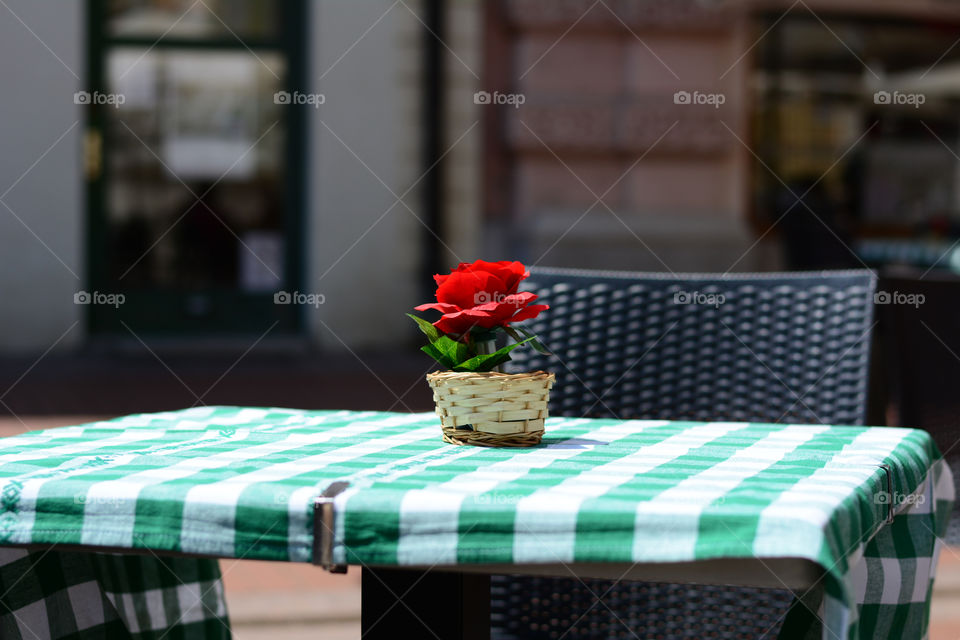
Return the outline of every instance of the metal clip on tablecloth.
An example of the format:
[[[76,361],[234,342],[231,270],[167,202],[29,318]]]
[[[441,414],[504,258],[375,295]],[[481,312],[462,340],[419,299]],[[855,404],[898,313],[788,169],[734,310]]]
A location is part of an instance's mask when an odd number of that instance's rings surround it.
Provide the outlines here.
[[[334,528],[334,497],[347,488],[350,483],[343,481],[338,481],[329,485],[323,493],[314,500],[314,524],[313,563],[332,573],[347,573],[347,565],[338,565],[333,562]]]
[[[886,524],[890,524],[894,522],[894,499],[892,473],[890,466],[886,464],[880,464],[879,466],[886,472],[886,485],[887,507],[888,507],[886,520]]]

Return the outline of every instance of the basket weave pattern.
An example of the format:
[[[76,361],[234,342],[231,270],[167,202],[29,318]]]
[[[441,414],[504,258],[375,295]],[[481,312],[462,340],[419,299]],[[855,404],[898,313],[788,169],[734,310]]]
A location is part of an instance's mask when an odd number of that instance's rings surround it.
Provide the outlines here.
[[[500,447],[514,447],[533,446],[540,443],[543,434],[550,389],[555,381],[554,374],[541,371],[515,374],[442,371],[428,374],[427,380],[433,390],[436,411],[442,422],[444,441],[452,444]]]

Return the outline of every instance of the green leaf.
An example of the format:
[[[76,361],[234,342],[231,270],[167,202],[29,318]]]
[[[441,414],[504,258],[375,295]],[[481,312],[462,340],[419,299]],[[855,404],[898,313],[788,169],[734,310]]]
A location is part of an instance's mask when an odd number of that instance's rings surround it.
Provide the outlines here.
[[[455,371],[467,371],[478,372],[489,371],[506,361],[510,360],[509,352],[531,340],[533,338],[531,338],[506,346],[490,354],[480,354],[461,362],[452,369]]]
[[[405,314],[416,322],[423,333],[427,336],[431,343],[439,339],[441,334],[437,328],[431,323],[424,319],[409,313]]]
[[[517,331],[517,330],[509,326],[502,327],[506,333],[516,342],[521,342],[523,339]]]
[[[467,372],[486,372],[491,371],[496,367],[511,359],[509,355],[505,354],[481,354],[453,368],[454,371]]]
[[[452,339],[446,335],[442,335],[431,344],[453,362],[454,366],[470,358],[475,353],[466,344]]]
[[[428,344],[421,347],[421,351],[432,357],[435,360],[442,366],[449,369],[455,366],[456,364],[442,352],[431,344]]]
[[[525,329],[521,327],[515,328],[524,334],[530,341],[531,346],[538,352],[543,355],[552,355],[536,337],[536,336]],[[519,342],[520,338],[516,334],[516,330],[512,327],[506,327],[507,332],[516,340]]]

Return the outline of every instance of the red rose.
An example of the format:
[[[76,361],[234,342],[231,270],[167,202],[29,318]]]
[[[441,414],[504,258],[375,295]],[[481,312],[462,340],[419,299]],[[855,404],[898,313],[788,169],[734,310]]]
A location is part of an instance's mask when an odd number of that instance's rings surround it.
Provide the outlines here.
[[[490,329],[533,318],[550,307],[546,305],[530,305],[538,296],[529,292],[517,293],[519,283],[529,275],[522,263],[509,261],[491,262],[479,260],[471,264],[462,263],[448,275],[435,275],[438,286],[436,294],[438,302],[416,306],[417,311],[430,309],[439,311],[444,315],[432,324],[444,333],[461,336],[475,327]]]

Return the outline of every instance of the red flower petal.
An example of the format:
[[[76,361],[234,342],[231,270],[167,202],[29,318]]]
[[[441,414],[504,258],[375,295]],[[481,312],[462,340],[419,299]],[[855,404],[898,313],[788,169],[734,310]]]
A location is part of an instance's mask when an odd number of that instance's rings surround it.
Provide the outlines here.
[[[440,319],[433,323],[436,328],[444,333],[459,336],[466,333],[475,326],[477,326],[476,320],[462,311],[452,313],[444,314]]]
[[[517,292],[519,283],[530,275],[522,263],[515,261],[501,261],[493,262],[478,260],[472,263],[461,263],[447,275],[437,274],[434,278],[438,286],[436,293],[437,303],[424,304],[415,308],[420,311],[429,309],[439,311],[444,315],[433,324],[444,333],[461,335],[476,327],[488,329],[532,318],[548,307],[544,305],[528,306],[538,297],[530,292]]]
[[[502,291],[504,287],[504,283],[494,275],[487,272],[455,272],[449,275],[437,290],[437,298],[439,302],[453,304],[465,309],[493,300],[496,293]]]
[[[535,318],[542,311],[549,309],[549,305],[532,305],[520,310],[513,317],[509,318],[508,323],[513,323]]]
[[[478,260],[467,267],[471,271],[485,271],[496,275],[504,284],[503,292],[508,294],[516,292],[519,282],[529,275],[522,263],[514,261],[507,261],[489,262],[482,260]]]
[[[477,308],[463,310],[459,316],[465,322],[469,321],[469,325],[487,329],[500,325],[500,318],[496,312],[486,311],[482,311]]]
[[[459,307],[455,305],[442,303],[430,303],[426,304],[422,304],[413,308],[418,311],[435,310],[445,314],[459,311]]]
[[[529,304],[538,299],[539,296],[531,292],[525,292],[513,293],[504,300],[510,302],[516,306],[521,307],[527,306]]]
[[[504,284],[503,293],[514,293],[520,281],[529,276],[523,264],[516,261],[501,261],[493,262],[478,260],[472,263],[461,263],[450,273],[466,273],[485,272],[497,276]],[[444,275],[436,275],[434,278],[439,286],[450,276]]]

